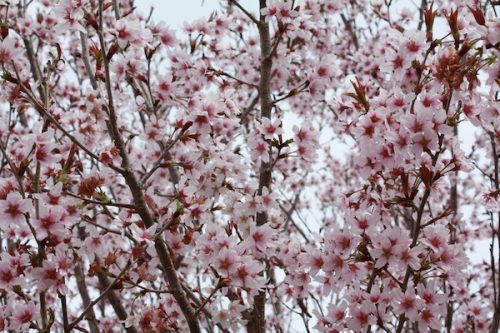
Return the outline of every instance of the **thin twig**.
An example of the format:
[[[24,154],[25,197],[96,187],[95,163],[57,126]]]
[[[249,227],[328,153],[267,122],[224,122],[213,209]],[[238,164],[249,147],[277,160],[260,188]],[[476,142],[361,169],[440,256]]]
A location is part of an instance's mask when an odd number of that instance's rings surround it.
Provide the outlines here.
[[[124,208],[129,209],[135,209],[135,205],[121,203],[107,202],[85,198],[70,192],[65,192],[62,193],[64,194],[73,197],[86,202],[87,203],[96,204],[104,206],[108,206]]]
[[[115,278],[113,282],[109,284],[103,292],[86,307],[83,311],[69,326],[69,330],[71,331],[85,316],[90,309],[102,299],[107,295],[107,294],[124,275],[131,266],[131,262],[129,261],[126,266],[122,269],[119,275]]]
[[[161,154],[160,156],[154,164],[152,168],[142,177],[140,181],[142,184],[146,184],[147,181],[163,163],[165,158],[166,160],[167,156],[169,156],[170,151],[173,147],[182,137],[187,130],[187,128],[183,128],[181,131],[174,140],[163,149]]]
[[[89,306],[91,302],[86,283],[85,282],[85,276],[81,264],[77,262],[75,269],[75,277],[78,289],[84,306],[87,307]],[[90,333],[98,333],[99,329],[96,321],[95,314],[92,307],[90,308],[86,316],[88,324],[90,329]]]
[[[212,291],[208,297],[202,302],[200,306],[196,309],[195,314],[198,315],[200,311],[202,311],[205,306],[215,294],[222,286],[222,279],[219,279],[219,280],[216,286]]]
[[[80,31],[80,36],[82,52],[81,51],[82,59],[83,60],[87,73],[87,75],[91,83],[92,88],[96,91],[98,87],[90,62],[90,58],[88,53],[87,36],[88,38],[87,33],[81,32]]]
[[[340,15],[342,20],[352,39],[356,49],[359,49],[359,45],[358,38],[352,26],[351,21],[347,19],[345,15],[342,12]]]
[[[258,25],[259,25],[259,21],[240,4],[239,3],[237,0],[230,0],[231,4],[232,3],[240,9],[251,21]]]

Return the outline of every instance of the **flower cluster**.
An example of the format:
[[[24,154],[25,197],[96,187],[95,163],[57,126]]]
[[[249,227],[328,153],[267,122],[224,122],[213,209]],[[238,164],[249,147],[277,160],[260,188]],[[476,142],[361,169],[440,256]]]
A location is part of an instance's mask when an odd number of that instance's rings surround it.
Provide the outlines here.
[[[418,9],[406,8],[406,1],[261,0],[257,11],[230,0],[208,18],[194,21],[177,30],[141,12],[133,0],[0,1],[0,296],[0,330],[16,332],[203,332],[310,332],[497,332],[500,324],[500,298],[498,257],[500,197],[499,25],[495,1],[422,1]]]

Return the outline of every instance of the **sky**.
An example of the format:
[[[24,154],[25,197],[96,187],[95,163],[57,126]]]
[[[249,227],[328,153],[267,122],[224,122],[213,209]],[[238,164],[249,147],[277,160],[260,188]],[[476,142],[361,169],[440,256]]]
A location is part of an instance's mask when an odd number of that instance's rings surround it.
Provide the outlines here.
[[[140,0],[136,0],[136,5],[145,12],[149,13],[151,6],[154,6],[153,18],[157,21],[164,20],[167,24],[173,28],[181,28],[184,23],[202,17],[208,17],[212,12],[220,7],[220,0]],[[256,12],[258,1],[254,0],[241,0],[239,1],[244,7]]]

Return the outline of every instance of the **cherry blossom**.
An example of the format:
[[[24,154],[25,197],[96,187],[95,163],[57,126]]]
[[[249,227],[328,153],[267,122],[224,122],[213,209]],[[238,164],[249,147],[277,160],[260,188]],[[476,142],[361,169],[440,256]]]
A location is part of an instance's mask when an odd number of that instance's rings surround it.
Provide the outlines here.
[[[12,192],[7,195],[6,200],[0,200],[0,226],[2,229],[6,229],[12,226],[20,226],[26,222],[26,218],[24,214],[28,213],[32,209],[31,200],[23,198],[19,192]]]
[[[11,322],[9,328],[13,330],[17,330],[22,331],[28,329],[30,326],[30,322],[38,319],[36,308],[37,309],[35,302],[30,302],[26,304],[19,303],[13,308],[12,315],[10,322]]]
[[[5,64],[7,64],[13,60],[20,55],[22,51],[21,50],[14,39],[10,38],[6,38],[1,41],[0,42],[0,63]]]

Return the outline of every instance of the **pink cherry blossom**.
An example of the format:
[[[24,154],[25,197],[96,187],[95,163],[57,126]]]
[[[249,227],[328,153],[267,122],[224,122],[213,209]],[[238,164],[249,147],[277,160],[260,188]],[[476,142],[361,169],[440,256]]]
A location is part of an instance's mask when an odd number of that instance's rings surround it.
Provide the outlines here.
[[[17,44],[14,39],[10,38],[7,38],[0,41],[0,63],[7,64],[13,60],[20,55],[22,51]]]
[[[17,275],[13,267],[7,262],[1,262],[0,265],[0,288],[5,289],[6,289],[10,288],[18,283]]]
[[[61,206],[57,206],[51,207],[41,206],[40,209],[39,218],[33,221],[34,225],[36,226],[38,231],[37,233],[38,237],[42,238],[46,237],[50,234],[55,236],[59,238],[64,235],[64,220],[65,214],[64,210]]]
[[[19,303],[13,308],[10,327],[9,328],[13,330],[17,330],[22,331],[28,329],[30,326],[30,322],[38,319],[38,315],[36,309],[38,308],[34,302],[30,302],[25,304]]]
[[[282,123],[280,119],[274,120],[276,121],[271,121],[270,119],[264,118],[258,126],[259,132],[262,134],[265,139],[271,139],[275,137],[275,135],[278,135],[283,133],[281,125]]]
[[[0,200],[0,227],[5,230],[9,227],[16,225],[20,226],[26,222],[26,218],[24,214],[28,213],[32,209],[31,200],[25,199],[17,192],[10,192],[5,200]]]
[[[413,288],[409,288],[405,293],[399,290],[394,291],[395,295],[394,295],[398,303],[395,309],[396,313],[400,314],[404,313],[409,319],[413,321],[417,319],[419,310],[420,310],[423,304],[422,300],[417,298]]]

